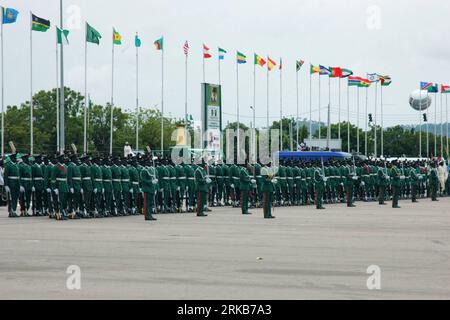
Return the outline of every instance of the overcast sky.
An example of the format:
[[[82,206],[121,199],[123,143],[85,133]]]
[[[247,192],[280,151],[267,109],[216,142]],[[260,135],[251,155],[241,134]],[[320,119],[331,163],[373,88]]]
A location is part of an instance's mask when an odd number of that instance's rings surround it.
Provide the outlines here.
[[[309,117],[309,63],[349,68],[359,75],[375,72],[392,76],[393,84],[384,90],[385,124],[418,123],[419,116],[407,105],[410,92],[418,88],[420,80],[450,84],[450,22],[450,5],[449,1],[363,0],[247,0],[188,0],[126,0],[64,0],[65,21],[71,29],[70,46],[65,48],[65,85],[84,93],[84,21],[87,21],[103,35],[101,46],[88,44],[88,91],[95,103],[103,104],[111,100],[111,40],[112,26],[123,35],[123,45],[116,48],[115,104],[129,110],[135,107],[135,60],[134,33],[139,32],[142,42],[140,53],[140,104],[146,108],[160,107],[161,93],[161,64],[160,53],[154,49],[153,42],[163,34],[165,38],[165,113],[180,118],[184,116],[184,83],[185,79],[183,45],[187,39],[190,45],[188,94],[189,112],[199,119],[200,113],[200,84],[202,80],[202,43],[208,44],[214,57],[206,63],[206,81],[215,84],[218,80],[217,46],[229,50],[222,67],[224,121],[234,121],[236,113],[236,49],[248,55],[249,64],[239,66],[241,119],[249,125],[252,113],[249,106],[253,104],[253,52],[278,60],[282,57],[284,62],[283,83],[283,108],[285,116],[296,115],[295,59],[303,59],[307,62],[300,74],[300,99],[301,117]],[[7,105],[16,104],[29,99],[30,55],[29,11],[54,23],[59,19],[59,0],[3,0],[0,5],[20,10],[18,23],[4,26],[5,42],[5,101]],[[56,83],[55,58],[55,30],[45,33],[33,32],[34,68],[34,90],[54,88]],[[267,105],[266,70],[257,69],[256,107],[257,125],[264,126]],[[270,73],[270,120],[279,118],[280,98],[279,70]],[[331,88],[332,121],[338,121],[338,80],[332,79]],[[321,95],[322,121],[326,120],[326,107],[328,103],[328,77],[322,77]],[[313,119],[318,120],[318,77],[314,76],[312,91]],[[356,122],[356,89],[352,87],[350,95],[351,122]],[[361,89],[360,124],[365,125],[365,89]],[[346,85],[342,81],[342,118],[346,119]],[[375,112],[375,89],[369,90],[369,112]],[[430,115],[434,120],[433,105]]]

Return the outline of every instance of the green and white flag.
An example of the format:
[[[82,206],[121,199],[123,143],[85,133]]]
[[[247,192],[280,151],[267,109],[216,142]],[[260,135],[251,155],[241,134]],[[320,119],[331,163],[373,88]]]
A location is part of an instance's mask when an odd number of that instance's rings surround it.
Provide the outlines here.
[[[95,29],[87,23],[86,24],[86,42],[97,44],[99,45],[100,44],[100,40],[102,37],[100,33]]]
[[[58,44],[67,45],[69,44],[68,38],[69,32],[70,34],[69,30],[63,30],[57,27],[56,26],[57,32],[57,42]]]

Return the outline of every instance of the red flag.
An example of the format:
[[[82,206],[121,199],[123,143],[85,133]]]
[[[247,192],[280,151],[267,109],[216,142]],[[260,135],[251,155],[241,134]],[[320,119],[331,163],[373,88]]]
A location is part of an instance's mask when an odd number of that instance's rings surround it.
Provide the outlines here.
[[[183,47],[184,53],[187,57],[189,53],[189,46],[188,41],[186,41]]]
[[[212,56],[209,52],[210,48],[203,44],[203,55],[204,59],[208,59],[212,58]]]

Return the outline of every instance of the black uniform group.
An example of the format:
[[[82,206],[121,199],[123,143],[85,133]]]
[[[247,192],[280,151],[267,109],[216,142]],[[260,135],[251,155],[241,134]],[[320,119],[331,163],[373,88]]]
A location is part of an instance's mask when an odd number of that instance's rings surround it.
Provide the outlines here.
[[[71,155],[59,155],[51,157],[14,154],[3,159],[5,189],[10,217],[29,216],[48,216],[57,220],[99,218],[144,214],[146,220],[156,220],[153,214],[193,212],[203,218],[212,207],[229,206],[240,207],[242,214],[249,214],[249,208],[263,208],[264,218],[273,219],[272,206],[302,206],[315,205],[317,209],[324,209],[323,204],[343,203],[352,208],[355,201],[376,201],[381,205],[391,200],[393,208],[399,208],[399,199],[411,199],[414,203],[420,198],[430,197],[435,202],[438,196],[450,195],[450,184],[447,168],[443,162],[432,161],[402,162],[387,162],[378,160],[313,162],[283,161],[277,166],[246,163],[242,165],[214,164],[208,165],[203,161],[199,164],[174,164],[170,160],[148,154],[128,157],[95,157]],[[442,171],[447,173],[443,182]]]

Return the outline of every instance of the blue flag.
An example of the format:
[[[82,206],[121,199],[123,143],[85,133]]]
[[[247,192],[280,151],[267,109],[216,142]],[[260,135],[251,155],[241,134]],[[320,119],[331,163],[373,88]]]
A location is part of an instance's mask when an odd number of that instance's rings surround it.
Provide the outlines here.
[[[11,24],[16,22],[19,12],[17,10],[10,8],[2,8],[2,23],[5,24]]]
[[[430,93],[437,93],[439,92],[439,88],[438,84],[435,84],[431,82],[421,82],[420,86],[422,91],[423,90],[424,90]]]

